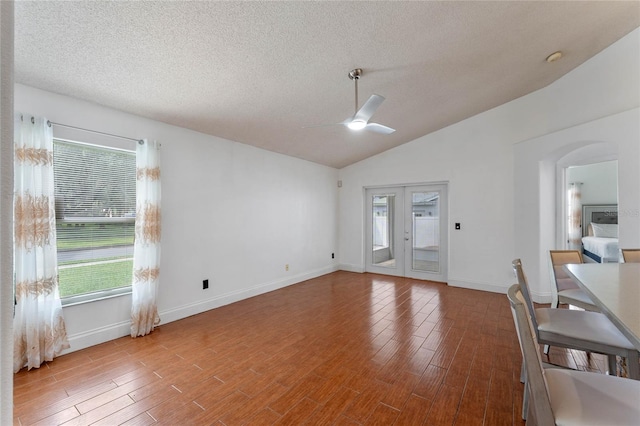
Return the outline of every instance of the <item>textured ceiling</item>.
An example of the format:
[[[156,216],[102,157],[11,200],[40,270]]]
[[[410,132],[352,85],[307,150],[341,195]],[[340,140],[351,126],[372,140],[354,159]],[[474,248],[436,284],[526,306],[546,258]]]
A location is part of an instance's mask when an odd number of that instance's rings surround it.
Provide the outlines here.
[[[399,145],[546,86],[640,25],[640,2],[281,2],[17,1],[16,6],[15,77],[18,82],[265,149],[340,168]],[[391,135],[352,131],[343,126],[304,128],[311,125],[340,122],[354,113],[354,86],[347,73],[356,66],[365,70],[359,85],[361,105],[373,92],[387,97],[371,120],[398,129]],[[564,58],[551,64],[545,62],[546,55],[562,49]]]

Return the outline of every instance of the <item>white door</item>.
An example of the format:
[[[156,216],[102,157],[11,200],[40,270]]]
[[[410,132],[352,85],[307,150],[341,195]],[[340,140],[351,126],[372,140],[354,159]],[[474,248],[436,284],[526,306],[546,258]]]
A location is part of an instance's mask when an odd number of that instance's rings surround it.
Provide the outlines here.
[[[413,278],[445,282],[447,278],[448,207],[446,185],[425,185],[423,186],[411,186],[405,187],[404,226],[405,255],[404,259],[405,265],[405,276]]]
[[[367,198],[366,215],[367,229],[365,233],[366,238],[366,271],[389,275],[404,276],[404,238],[403,228],[404,190],[400,188],[382,188],[378,189],[366,189]]]
[[[368,189],[366,193],[367,200],[366,207],[366,270],[370,272],[444,282],[447,280],[447,238],[448,234],[447,189],[445,184],[432,185],[408,186],[401,187]]]

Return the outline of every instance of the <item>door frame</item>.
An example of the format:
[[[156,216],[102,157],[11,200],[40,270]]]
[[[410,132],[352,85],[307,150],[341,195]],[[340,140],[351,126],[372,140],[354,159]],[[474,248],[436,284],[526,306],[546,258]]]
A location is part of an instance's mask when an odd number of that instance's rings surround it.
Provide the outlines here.
[[[363,201],[364,218],[363,229],[363,249],[364,271],[367,272],[421,279],[427,280],[448,282],[449,259],[450,255],[449,244],[450,233],[449,226],[449,181],[436,181],[428,182],[363,186]],[[373,196],[377,192],[383,193],[397,189],[401,189],[400,196],[403,208],[401,213],[396,214],[396,220],[400,217],[403,223],[411,213],[405,210],[405,194],[408,189],[416,187],[441,187],[444,200],[441,200],[441,248],[440,253],[441,259],[441,270],[436,279],[433,273],[426,272],[415,274],[411,270],[407,271],[405,266],[404,255],[401,264],[397,260],[395,267],[375,267],[371,261],[372,254],[369,249],[371,242],[371,233],[369,229],[371,223],[372,213],[369,208],[368,194],[374,191]],[[402,231],[395,234],[396,246],[400,245],[404,251],[404,225]]]
[[[383,266],[378,266],[373,263],[373,251],[368,249],[373,246],[373,234],[369,228],[372,224],[373,220],[372,210],[369,206],[369,195],[394,195],[394,206],[402,205],[403,213],[399,214],[394,211],[393,218],[393,231],[391,236],[392,240],[391,244],[396,252],[401,249],[404,250],[404,232],[396,232],[399,227],[398,222],[401,224],[404,219],[404,188],[399,186],[384,186],[386,187],[365,188],[364,193],[365,202],[364,206],[365,214],[364,243],[364,249],[365,271],[368,272],[396,276],[404,276],[404,262],[398,262],[397,256],[394,256],[395,261],[393,265]]]

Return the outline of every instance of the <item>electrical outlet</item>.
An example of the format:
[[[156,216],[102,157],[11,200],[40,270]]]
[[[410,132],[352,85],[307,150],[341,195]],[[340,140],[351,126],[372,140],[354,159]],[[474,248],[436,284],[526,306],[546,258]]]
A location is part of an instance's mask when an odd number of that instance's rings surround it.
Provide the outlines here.
[[[333,253],[331,253],[331,258],[334,259],[335,258],[335,254]]]
[[[202,284],[203,290],[206,289],[208,289],[209,285],[208,279],[206,279],[202,281]]]
[[[285,271],[289,271],[289,264],[286,264],[285,267]]]

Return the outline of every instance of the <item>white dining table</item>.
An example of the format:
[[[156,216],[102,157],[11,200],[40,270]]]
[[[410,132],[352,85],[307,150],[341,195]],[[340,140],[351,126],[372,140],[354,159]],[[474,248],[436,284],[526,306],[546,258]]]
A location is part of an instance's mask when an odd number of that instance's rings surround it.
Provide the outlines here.
[[[567,272],[574,278],[576,282],[590,297],[606,316],[610,319],[638,350],[640,350],[640,263],[586,263],[564,265]]]

